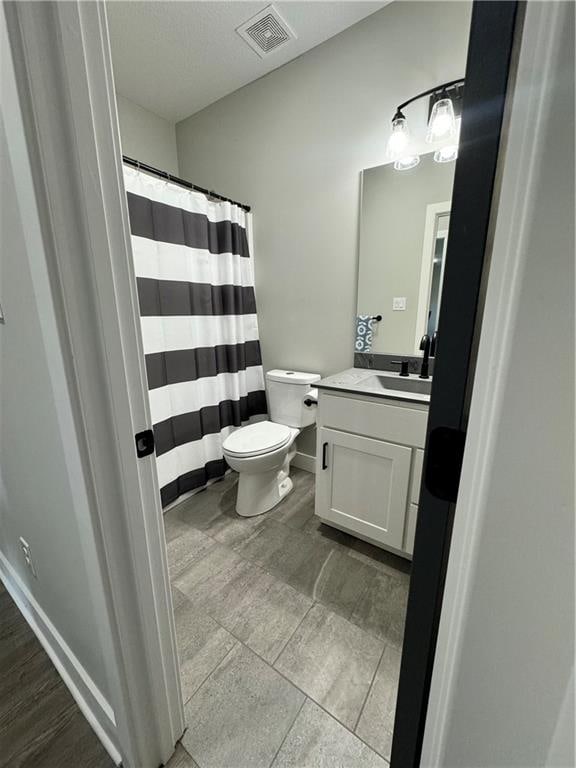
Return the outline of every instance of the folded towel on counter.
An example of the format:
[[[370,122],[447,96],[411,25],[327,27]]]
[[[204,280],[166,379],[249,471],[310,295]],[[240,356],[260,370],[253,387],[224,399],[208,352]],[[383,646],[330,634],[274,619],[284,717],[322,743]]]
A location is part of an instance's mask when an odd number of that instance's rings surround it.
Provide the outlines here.
[[[372,347],[374,326],[375,320],[371,315],[358,315],[356,318],[356,328],[355,351],[358,352],[370,352]]]

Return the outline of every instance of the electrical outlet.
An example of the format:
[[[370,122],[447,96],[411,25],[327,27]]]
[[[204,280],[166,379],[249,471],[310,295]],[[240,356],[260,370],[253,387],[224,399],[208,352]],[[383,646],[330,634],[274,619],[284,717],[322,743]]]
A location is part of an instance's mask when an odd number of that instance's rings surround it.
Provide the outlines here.
[[[406,310],[406,304],[407,302],[406,297],[393,297],[393,311],[402,311]]]
[[[25,561],[34,578],[37,578],[37,575],[33,560],[32,558],[30,546],[26,540],[22,537],[19,538],[21,549],[23,553]]]

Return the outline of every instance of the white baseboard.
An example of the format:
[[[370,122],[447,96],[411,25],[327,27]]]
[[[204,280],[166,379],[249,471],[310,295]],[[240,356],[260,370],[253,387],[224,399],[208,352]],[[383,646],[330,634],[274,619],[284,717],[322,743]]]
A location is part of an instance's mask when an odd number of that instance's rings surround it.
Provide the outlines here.
[[[109,703],[38,603],[22,581],[3,553],[0,551],[0,578],[4,585],[56,668],[62,679],[95,733],[116,765],[121,765],[121,755],[114,742],[114,735],[116,731],[116,724],[113,710]]]
[[[314,474],[316,473],[316,457],[311,455],[300,452],[297,452],[292,461],[291,465]]]

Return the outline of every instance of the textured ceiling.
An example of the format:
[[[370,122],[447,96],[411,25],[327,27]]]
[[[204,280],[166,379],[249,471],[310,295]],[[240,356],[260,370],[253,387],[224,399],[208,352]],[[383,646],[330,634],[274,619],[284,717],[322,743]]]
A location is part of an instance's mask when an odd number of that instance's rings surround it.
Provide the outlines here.
[[[267,2],[222,1],[196,0],[153,2],[138,0],[112,0],[107,5],[116,88],[119,93],[158,115],[173,121],[179,121],[302,54],[383,7],[387,2],[346,1],[328,2],[317,1],[304,2],[294,1],[273,3],[297,36],[297,40],[288,43],[263,60],[234,32],[237,27],[267,6]]]

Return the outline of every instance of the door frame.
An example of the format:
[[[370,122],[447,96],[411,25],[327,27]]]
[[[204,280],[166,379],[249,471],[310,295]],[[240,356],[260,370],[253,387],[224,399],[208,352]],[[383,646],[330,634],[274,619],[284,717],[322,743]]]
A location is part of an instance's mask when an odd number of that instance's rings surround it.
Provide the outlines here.
[[[421,764],[430,768],[443,765],[449,724],[454,715],[453,696],[464,642],[463,627],[469,618],[469,605],[486,510],[487,498],[491,491],[493,456],[499,437],[503,404],[510,396],[508,388],[512,339],[521,294],[530,226],[539,178],[538,168],[545,159],[550,123],[558,119],[552,106],[554,91],[550,84],[558,81],[558,57],[566,24],[572,25],[567,2],[527,4],[522,22],[522,36],[505,140],[505,162],[503,166],[481,337],[478,352],[478,363],[470,409],[469,440],[466,445],[445,587],[422,754]]]
[[[112,638],[106,663],[112,678],[111,704],[116,722],[116,740],[124,768],[155,768],[168,761],[185,726],[162,514],[154,454],[138,460],[133,435],[152,427],[137,302],[108,32],[104,3],[71,2],[3,4],[25,138],[10,151],[26,155],[39,213],[52,297],[58,316],[58,329],[81,452],[81,468],[92,490],[87,508],[89,532],[97,544],[93,579],[101,581],[105,610],[100,618]]]
[[[520,37],[520,4],[512,0],[489,2],[475,0],[472,11],[459,153],[455,169],[450,225],[438,333],[438,350],[435,360],[417,524],[391,756],[391,768],[417,768],[420,764],[456,500],[482,314],[482,294],[488,260],[484,258],[491,239],[498,188],[498,166],[502,161],[500,146],[510,89],[513,53]]]

